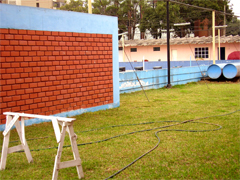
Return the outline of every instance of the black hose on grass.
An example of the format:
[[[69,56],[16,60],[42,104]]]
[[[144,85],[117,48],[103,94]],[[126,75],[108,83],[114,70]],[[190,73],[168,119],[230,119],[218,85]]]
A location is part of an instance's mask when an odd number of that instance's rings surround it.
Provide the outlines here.
[[[156,135],[160,132],[167,131],[174,131],[189,132],[203,132],[212,131],[216,131],[222,128],[222,126],[216,124],[206,123],[204,124],[209,124],[218,126],[218,128],[217,129],[209,130],[178,130],[174,129],[164,130],[160,130],[155,132],[155,136],[157,137],[158,141],[158,143],[151,149],[137,158],[126,166],[115,173],[104,180],[106,180],[112,178],[120,173],[129,167],[142,158],[157,148],[160,143],[160,139],[158,135]],[[203,122],[197,122],[200,123],[205,123]],[[178,123],[181,124],[183,123]],[[178,125],[177,123],[176,125]]]
[[[94,141],[85,143],[80,143],[76,145],[78,146],[88,145],[91,144],[100,143],[106,141],[123,136],[137,133],[142,132],[152,131],[153,130],[165,128],[177,125],[179,124],[174,124],[172,125],[163,126],[149,129],[148,129],[136,131],[131,132],[123,134],[121,134],[114,136],[101,140]],[[56,146],[54,147],[43,148],[37,149],[32,149],[29,151],[39,151],[43,150],[58,149],[58,146]],[[180,122],[178,121],[160,121],[156,122],[151,122],[135,124],[134,125],[150,124],[162,122]],[[134,124],[130,124],[126,125],[119,125],[109,126],[105,128],[114,127],[132,126]],[[104,126],[103,128],[87,130],[85,131],[79,131],[82,132],[88,132],[97,130],[104,129]],[[63,148],[71,147],[71,145],[64,145]],[[205,123],[203,122],[191,122],[194,123]],[[40,138],[35,138],[29,140],[39,139],[41,138],[40,136]],[[22,150],[18,151],[16,152],[25,152]],[[206,131],[204,130],[199,130],[199,132],[202,131]],[[11,141],[14,142],[18,142],[16,141]],[[196,131],[192,130],[195,132],[198,132]],[[179,123],[182,124],[184,124],[183,123]],[[210,130],[205,130],[208,131]],[[46,138],[48,137],[43,137]],[[185,123],[187,122],[183,122]],[[184,131],[183,129],[182,131]],[[212,131],[211,129],[210,131]]]
[[[140,125],[157,123],[162,122],[179,122],[177,123],[168,125],[154,128],[136,131],[131,132],[115,136],[101,140],[86,143],[78,144],[76,145],[79,146],[91,144],[98,143],[110,140],[121,136],[128,135],[136,133],[149,131],[171,127],[187,123],[202,123],[216,126],[219,128],[208,130],[191,130],[173,129],[159,130],[155,132],[155,136],[157,137],[158,141],[156,145],[151,149],[137,158],[126,166],[121,169],[112,175],[105,179],[106,180],[112,178],[120,173],[126,169],[145,156],[157,148],[160,143],[160,139],[158,135],[157,135],[159,132],[168,131],[190,132],[203,132],[216,131],[222,128],[222,126],[221,125],[204,122],[194,122],[194,121],[202,119],[205,119],[213,117],[226,116],[237,112],[240,111],[240,109],[226,114],[220,115],[209,116],[193,119],[180,122],[178,121],[164,121],[150,122],[146,122],[137,124],[117,125],[110,126],[101,128],[88,130],[84,131],[78,131],[81,132],[87,132],[94,131],[102,129],[112,127],[110,128],[126,126],[131,126]],[[53,149],[57,149],[59,147],[55,146],[57,147],[53,147],[38,149],[33,149],[29,151],[36,151]],[[71,145],[65,145],[64,148],[69,147],[71,147]],[[22,149],[21,151],[17,151],[20,152],[24,152]],[[46,137],[41,137],[44,138],[48,138]],[[39,138],[34,138],[37,139]]]
[[[197,122],[199,123],[203,123],[218,126],[218,128],[217,129],[209,130],[177,130],[175,129],[161,130],[155,132],[155,136],[157,137],[158,141],[158,143],[151,149],[137,158],[126,166],[121,169],[112,175],[106,178],[105,180],[112,178],[122,172],[129,167],[142,158],[157,148],[160,143],[160,139],[158,135],[156,135],[160,132],[165,131],[174,131],[191,132],[201,132],[216,131],[222,128],[222,126],[217,124],[208,123],[202,122]],[[202,119],[204,119],[212,117],[224,116],[232,114],[237,112],[238,111],[240,111],[240,109],[226,114],[221,115],[217,115],[204,117],[190,120],[184,121],[179,123],[166,126],[164,127],[170,127],[186,123]]]
[[[83,131],[79,131],[75,132],[75,134],[79,133],[95,131],[108,128],[122,127],[126,126],[130,126],[143,125],[156,123],[169,122],[180,122],[178,121],[154,121],[150,122],[146,122],[133,124],[131,124],[115,125],[103,127],[101,128],[92,129]],[[141,131],[137,131],[135,132],[128,133],[126,134],[122,134],[112,137],[102,140],[86,143],[80,144],[78,144],[78,146],[83,145],[92,144],[100,142],[106,141],[110,139],[111,139],[125,135],[134,133],[138,132],[142,132]],[[45,136],[45,137],[32,138],[26,139],[26,141],[30,141],[33,140],[49,138],[49,136]],[[11,143],[20,142],[20,140],[15,140],[8,142]],[[65,147],[69,147],[72,145],[64,145],[66,146],[62,146]],[[50,149],[52,149],[59,148],[57,147],[53,147],[51,148],[50,146]],[[42,150],[49,149],[49,148],[45,148],[41,149],[38,150]],[[20,152],[24,152],[22,151],[17,151]],[[149,129],[152,130],[154,129]],[[34,151],[36,150],[31,150]],[[161,128],[160,126],[159,128]]]

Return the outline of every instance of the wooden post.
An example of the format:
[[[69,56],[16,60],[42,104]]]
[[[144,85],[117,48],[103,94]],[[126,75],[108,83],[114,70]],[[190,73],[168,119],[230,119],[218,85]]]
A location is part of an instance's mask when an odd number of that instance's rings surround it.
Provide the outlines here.
[[[2,148],[1,161],[0,166],[0,170],[4,170],[6,166],[7,154],[8,154],[7,150],[8,152],[8,148],[10,136],[10,132],[4,136],[3,144]],[[5,129],[7,127],[12,119],[12,116],[8,115],[6,117],[6,123],[5,127],[6,125]]]
[[[79,179],[83,178],[84,176],[83,170],[82,168],[81,161],[78,150],[76,140],[77,137],[76,136],[74,133],[73,128],[73,122],[65,122],[61,123],[60,121],[60,124],[62,124],[62,130],[60,138],[60,140],[56,157],[55,156],[55,161],[54,166],[52,180],[56,180],[58,176],[59,169],[61,169],[76,166]],[[74,157],[74,160],[69,161],[61,162],[61,157],[64,140],[65,136],[66,130],[68,131],[70,139]]]
[[[224,5],[224,24],[223,24],[225,27],[226,23],[226,5]],[[223,30],[223,35],[226,36],[226,26]]]
[[[91,14],[92,14],[92,4],[91,0],[88,0],[88,13]]]
[[[220,53],[220,27],[218,30],[218,60],[221,60]]]
[[[71,143],[72,148],[74,157],[74,160],[79,161],[78,165],[76,166],[78,174],[79,179],[83,177],[84,177],[83,168],[82,170],[81,160],[79,154],[76,140],[77,138],[75,134],[74,133],[73,127],[72,124],[69,127],[68,125],[69,132],[69,136]]]
[[[56,137],[57,143],[61,142],[60,141],[60,130],[58,124],[57,118],[53,118],[52,121],[53,126],[55,135]]]
[[[22,131],[19,121],[18,120],[15,124],[16,128],[17,131],[21,142],[22,149],[23,149],[25,153],[29,163],[34,161],[33,160],[33,159],[31,155],[30,150],[26,141],[25,140],[25,132]],[[20,123],[22,123],[22,126],[24,126],[24,121]]]
[[[65,123],[63,123],[62,130],[60,137],[60,142],[59,142],[57,154],[55,158],[54,168],[53,173],[52,180],[56,180],[58,176],[58,172],[60,168],[59,169],[59,165],[61,158],[62,149],[64,141],[64,140],[66,129]]]
[[[34,161],[32,157],[27,143],[25,139],[24,124],[24,118],[20,119],[22,120],[22,124],[20,125],[19,121],[19,117],[21,117],[17,114],[13,116],[15,117],[13,119],[11,115],[7,115],[7,120],[5,129],[3,133],[4,137],[2,152],[1,161],[0,170],[4,170],[6,166],[7,154],[8,154],[19,151],[20,150],[24,150],[25,153],[29,163]],[[10,131],[13,126],[14,124],[16,127],[17,133],[18,133],[21,144],[16,146],[10,147],[10,148],[8,147],[9,145]]]
[[[122,36],[122,40],[123,54],[123,62],[125,62],[125,48],[124,39],[125,37],[123,33]]]
[[[25,117],[21,117],[21,126],[22,136],[24,146],[26,142],[25,135],[25,127],[24,120],[25,122]]]
[[[216,61],[215,54],[215,11],[212,11],[212,46],[213,60],[213,64],[215,64],[215,59]]]

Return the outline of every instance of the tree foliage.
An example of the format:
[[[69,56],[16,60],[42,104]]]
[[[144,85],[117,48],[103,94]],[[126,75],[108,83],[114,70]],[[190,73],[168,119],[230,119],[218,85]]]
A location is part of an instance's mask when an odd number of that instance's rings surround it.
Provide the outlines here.
[[[190,5],[197,6],[213,9],[217,11],[224,11],[224,4],[226,7],[226,13],[232,13],[232,11],[228,4],[229,4],[229,0],[174,0],[191,6],[186,6],[180,4],[174,3],[169,2],[170,20],[170,28],[174,29],[176,36],[182,36],[182,32],[186,33],[190,33],[194,31],[194,27],[195,21],[201,21],[200,25],[203,29],[203,20],[208,19],[209,21],[208,25],[211,26],[212,22],[212,11],[204,10],[193,7]],[[161,30],[166,29],[166,2],[162,1],[158,1],[156,6],[146,6],[146,11],[145,9],[143,17],[141,20],[140,28],[143,33],[145,30],[149,30],[154,38],[161,38]],[[223,21],[224,17],[223,14],[216,13],[216,25],[223,25]],[[178,27],[174,26],[174,23],[181,23],[184,22],[190,22],[190,26]],[[232,16],[227,16],[227,20],[231,20]]]
[[[158,1],[156,5],[153,6],[149,5],[145,6],[145,8],[143,14],[143,18],[141,19],[140,28],[141,31],[144,32],[147,30],[149,30],[153,37],[156,38],[161,38],[162,30],[165,30],[167,25],[167,14],[166,3],[162,1]],[[178,5],[176,4],[169,3],[169,18],[170,24],[184,22],[184,20],[180,15],[180,9]]]
[[[93,9],[93,14],[100,14],[105,15],[107,14],[107,10],[106,12],[108,6],[110,5],[111,1],[112,0],[96,0],[92,3]]]
[[[70,3],[67,4],[61,7],[60,6],[60,10],[74,11],[79,12],[83,12],[87,13],[88,11],[87,5],[86,5],[84,0],[71,0]]]
[[[128,39],[133,39],[135,34],[135,30],[138,24],[141,32],[146,32],[148,29],[154,38],[161,38],[162,30],[166,29],[167,20],[166,19],[166,1],[152,0],[94,0],[92,4],[93,8],[93,13],[98,14],[114,16],[118,16],[118,23],[119,33],[128,32]],[[209,27],[212,23],[212,12],[206,10],[198,9],[194,7],[185,6],[177,3],[170,2],[169,4],[170,28],[175,29],[176,35],[181,37],[182,33],[187,31],[185,30],[191,30],[188,32],[193,32],[194,28],[194,24],[198,19],[201,23],[205,19],[209,19]],[[226,7],[226,13],[232,13],[231,7],[229,5],[229,0],[174,0],[186,4],[197,6],[213,9],[217,11],[224,11],[224,4]],[[71,0],[69,4],[61,7],[60,9],[65,10],[81,12],[87,12],[87,0]],[[223,25],[223,21],[224,17],[223,14],[216,13],[216,25]],[[184,22],[190,22],[192,25],[179,28],[174,26],[174,23],[181,23]],[[227,16],[227,21],[231,22],[232,16]]]
[[[228,24],[227,31],[226,29],[226,33],[227,37],[229,35],[240,35],[240,20],[235,17],[233,17],[233,18]]]

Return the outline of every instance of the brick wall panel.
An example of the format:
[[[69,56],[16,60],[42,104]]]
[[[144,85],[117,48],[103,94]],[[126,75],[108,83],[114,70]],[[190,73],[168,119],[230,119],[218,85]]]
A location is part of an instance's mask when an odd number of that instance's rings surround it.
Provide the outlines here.
[[[27,113],[44,114],[48,115],[73,110],[107,104],[113,102],[112,65],[112,36],[108,35],[83,33],[59,32],[25,30],[5,29],[1,29],[0,32],[1,61],[0,66],[0,91],[1,109],[0,124],[5,122],[5,117],[1,114],[6,111],[23,112]]]

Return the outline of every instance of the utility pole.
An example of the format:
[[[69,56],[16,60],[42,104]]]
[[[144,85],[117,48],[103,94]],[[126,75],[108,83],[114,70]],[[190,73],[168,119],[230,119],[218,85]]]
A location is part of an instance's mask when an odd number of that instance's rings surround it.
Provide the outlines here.
[[[213,64],[215,64],[215,11],[212,11],[212,46],[213,60]]]
[[[226,5],[224,5],[224,24],[223,24],[225,27],[226,23]],[[224,28],[223,31],[223,35],[226,36],[226,28]]]
[[[221,60],[221,56],[220,49],[221,49],[220,46],[221,48],[220,43],[220,35],[221,37],[220,32],[220,27],[218,30],[218,60]]]
[[[132,14],[131,9],[131,2],[132,4],[131,0],[130,0],[128,6],[129,10],[128,8],[128,40],[131,40],[132,38],[132,29],[131,18]]]
[[[215,26],[216,29],[218,29],[218,60],[221,60],[221,58],[220,54],[221,56],[220,52],[221,48],[220,47],[220,38],[221,32],[220,34],[220,29],[223,28],[223,30],[226,29],[227,25],[223,25],[225,26]]]
[[[123,33],[122,36],[122,41],[123,55],[123,62],[125,62],[125,48],[124,39],[125,37]]]
[[[91,0],[88,0],[88,13],[91,14],[92,14],[92,4]]]
[[[167,7],[167,59],[168,65],[167,63],[168,67],[167,65],[168,69],[168,81],[167,88],[171,88],[172,86],[171,87],[170,76],[170,67],[171,69],[170,64],[170,38],[169,23],[169,0],[167,0],[166,9]]]
[[[144,15],[143,8],[143,4],[141,4],[145,2],[143,1],[141,1],[140,8],[140,22],[143,18],[143,13]],[[140,32],[140,39],[144,39],[144,37],[145,33],[141,31]]]

